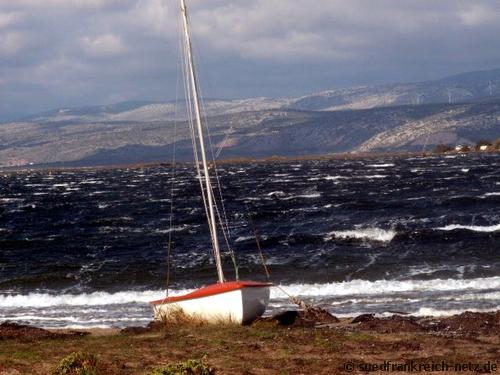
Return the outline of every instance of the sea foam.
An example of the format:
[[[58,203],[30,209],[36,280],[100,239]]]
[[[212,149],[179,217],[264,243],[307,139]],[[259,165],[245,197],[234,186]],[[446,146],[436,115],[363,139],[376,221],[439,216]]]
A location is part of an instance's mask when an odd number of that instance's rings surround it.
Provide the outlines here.
[[[309,284],[296,284],[282,285],[271,290],[271,299],[284,299],[288,297],[283,290],[290,295],[305,297],[354,296],[361,295],[378,295],[409,292],[422,292],[427,293],[443,291],[469,291],[492,290],[500,289],[500,277],[496,277],[469,279],[443,279],[421,280],[379,280],[375,281],[361,280],[355,280],[340,282]],[[27,307],[78,306],[96,306],[129,304],[133,303],[140,304],[146,304],[153,300],[165,297],[165,291],[159,290],[149,290],[145,291],[123,291],[114,293],[100,292],[77,294],[61,294],[35,293],[0,296],[0,308]],[[171,296],[188,293],[193,289],[178,289],[169,291]]]
[[[395,230],[389,229],[388,230],[379,228],[362,228],[364,229],[359,229],[340,231],[334,231],[327,233],[324,239],[327,241],[336,238],[346,239],[350,238],[355,239],[369,240],[381,242],[390,242],[393,240],[397,233]]]
[[[291,284],[282,287],[285,291],[291,295],[306,297],[348,296],[355,295],[377,295],[394,293],[415,292],[422,292],[427,293],[443,291],[463,291],[494,290],[500,288],[500,277],[490,277],[488,278],[464,279],[442,279],[420,280],[379,280],[375,281],[359,280],[355,280],[335,283],[317,284]],[[272,298],[284,298],[287,296],[277,288],[271,295]]]
[[[475,226],[471,225],[471,226],[455,224],[451,224],[444,227],[436,228],[439,230],[446,231],[450,231],[454,230],[461,229],[478,232],[493,232],[500,231],[500,224],[488,226]]]

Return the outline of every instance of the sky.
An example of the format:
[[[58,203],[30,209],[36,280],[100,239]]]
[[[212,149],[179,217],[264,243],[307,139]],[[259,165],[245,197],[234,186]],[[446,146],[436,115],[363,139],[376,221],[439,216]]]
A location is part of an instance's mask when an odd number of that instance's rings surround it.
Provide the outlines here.
[[[500,68],[500,0],[190,0],[188,4],[192,27],[195,52],[203,95],[210,98],[284,97],[299,96],[334,88],[400,82],[425,81],[467,71]],[[172,100],[179,96],[181,71],[179,60],[179,0],[0,0],[0,121],[56,108],[116,103],[131,100]]]

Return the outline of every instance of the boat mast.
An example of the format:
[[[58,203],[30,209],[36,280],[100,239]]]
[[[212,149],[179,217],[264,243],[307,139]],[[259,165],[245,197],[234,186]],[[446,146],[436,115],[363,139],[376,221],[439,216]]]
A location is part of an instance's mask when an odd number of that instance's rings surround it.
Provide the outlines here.
[[[224,282],[224,277],[220,254],[220,250],[217,232],[216,217],[214,207],[212,188],[206,156],[204,139],[204,135],[201,118],[199,93],[194,64],[188,18],[186,4],[185,0],[181,0],[181,10],[188,63],[188,71],[193,99],[194,109],[197,129],[202,160],[205,182],[207,203],[208,203],[208,223],[211,234],[212,243],[213,247],[219,282]]]

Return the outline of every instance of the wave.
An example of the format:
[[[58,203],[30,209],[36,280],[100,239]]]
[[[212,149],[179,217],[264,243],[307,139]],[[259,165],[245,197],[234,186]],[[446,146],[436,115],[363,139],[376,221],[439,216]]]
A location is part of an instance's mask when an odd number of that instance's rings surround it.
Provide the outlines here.
[[[368,175],[360,176],[360,177],[368,179],[377,179],[375,178],[380,179],[386,178],[389,176],[385,175],[375,174],[377,175]]]
[[[331,306],[352,305],[368,305],[411,303],[418,303],[423,301],[426,297],[417,296],[414,298],[409,298],[407,294],[398,293],[394,295],[388,296],[384,295],[380,296],[367,295],[363,296],[356,296],[353,298],[343,298],[330,303]],[[442,293],[438,295],[433,294],[431,299],[433,303],[440,302],[465,302],[494,301],[500,301],[500,292],[492,292],[486,293],[482,291],[470,291],[467,293],[464,291],[460,291],[460,296],[452,293]]]
[[[345,176],[338,175],[332,176],[330,176],[330,175],[323,178],[326,180],[336,180],[345,179],[349,179],[349,177]]]
[[[306,199],[312,199],[321,197],[322,194],[318,192],[318,193],[303,194],[291,196],[289,197],[283,198],[283,200],[289,200],[301,198]]]
[[[447,317],[461,314],[467,311],[468,312],[480,313],[495,312],[500,310],[500,305],[489,308],[478,309],[474,308],[458,309],[438,309],[430,307],[422,307],[417,309],[405,311],[404,314],[419,317]],[[363,310],[346,313],[335,313],[335,316],[342,318],[350,318],[367,312]],[[375,312],[374,315],[378,317],[390,317],[398,313],[392,311],[388,311],[384,312]]]
[[[106,320],[108,320],[112,323],[116,324],[118,322],[143,322],[147,323],[151,321],[151,318],[145,317],[136,316],[132,317],[117,317],[115,316],[108,319],[99,318],[97,319],[91,319],[83,318],[80,316],[49,316],[33,315],[29,315],[17,314],[19,315],[7,316],[3,317],[4,320],[9,321],[17,320],[28,321],[38,321],[42,322],[45,321],[56,322],[54,321],[63,322],[68,322],[88,325],[90,324],[101,323]]]
[[[236,243],[243,242],[251,240],[254,240],[255,238],[255,236],[240,236],[236,238],[234,242]]]
[[[337,176],[333,176],[327,175],[329,176],[321,177],[313,177],[306,179],[309,181],[317,181],[324,180],[331,181],[335,181],[343,179],[346,180],[350,178],[346,176],[335,175]]]
[[[73,330],[97,329],[105,329],[116,328],[116,326],[115,325],[103,324],[93,324],[89,325],[79,324],[70,324],[68,325],[64,325],[63,327],[59,327],[57,328],[61,328]],[[39,327],[47,329],[54,328],[53,326],[48,326],[50,325],[44,326],[42,325]]]
[[[6,197],[8,198],[0,198],[0,202],[7,203],[23,202],[25,200],[22,198],[12,198]]]
[[[416,292],[423,292],[427,293],[443,291],[467,291],[495,289],[500,289],[500,277],[496,277],[469,279],[443,279],[421,280],[379,280],[375,281],[359,280],[354,280],[346,282],[319,284],[292,284],[281,287],[292,295],[306,297],[345,296],[356,295],[377,295],[393,293]],[[279,291],[271,294],[273,298],[281,297],[285,299],[286,295]]]
[[[191,228],[191,226],[187,224],[182,224],[184,225],[174,226],[168,229],[159,229],[155,230],[155,233],[163,234],[167,234],[173,232],[181,232]]]
[[[411,315],[418,316],[434,316],[432,317],[443,316],[443,317],[461,314],[466,311],[459,309],[451,309],[447,310],[441,309],[437,309],[426,307],[421,307],[416,311],[411,313]],[[472,312],[481,313],[488,312],[492,312],[500,310],[500,304],[499,306],[484,309],[480,309],[468,308],[467,311]]]
[[[469,291],[494,290],[500,289],[500,277],[496,277],[469,279],[444,279],[422,280],[383,280],[371,281],[358,279],[349,281],[328,283],[279,285],[271,290],[271,299],[288,299],[287,294],[302,297],[329,297],[365,295],[379,295],[395,293],[416,292],[427,293],[449,291]],[[68,294],[33,293],[18,295],[0,295],[0,308],[46,307],[66,305],[71,306],[96,306],[128,304],[146,304],[150,301],[165,297],[165,292],[161,290],[148,290],[146,291],[123,291],[114,293],[102,292],[85,293],[77,295]],[[172,296],[190,292],[194,289],[180,289],[169,291]]]
[[[393,167],[396,165],[392,163],[388,163],[386,164],[371,164],[367,165],[367,167],[376,168],[384,168]]]
[[[332,238],[351,239],[356,239],[369,240],[388,243],[392,241],[397,234],[396,231],[391,229],[387,230],[379,228],[364,228],[360,229],[341,231],[334,231],[327,233],[325,237],[324,236],[325,241],[331,240]]]
[[[274,191],[267,194],[267,196],[282,196],[286,194],[283,191],[279,190],[278,191]]]
[[[484,194],[480,197],[482,198],[485,198],[497,196],[500,196],[500,192],[489,192]]]
[[[125,291],[113,293],[103,292],[98,292],[78,294],[61,294],[39,293],[33,293],[18,295],[4,295],[0,296],[0,308],[11,307],[46,307],[66,305],[69,306],[90,306],[138,303],[147,303],[150,301],[161,298],[165,295],[165,292],[160,290],[151,290],[149,291]],[[177,294],[189,291],[179,291]],[[172,295],[176,294],[173,291]]]
[[[493,232],[500,231],[500,224],[488,226],[469,226],[456,224],[452,224],[444,227],[437,228],[437,230],[448,231],[450,231],[460,229],[478,232]]]

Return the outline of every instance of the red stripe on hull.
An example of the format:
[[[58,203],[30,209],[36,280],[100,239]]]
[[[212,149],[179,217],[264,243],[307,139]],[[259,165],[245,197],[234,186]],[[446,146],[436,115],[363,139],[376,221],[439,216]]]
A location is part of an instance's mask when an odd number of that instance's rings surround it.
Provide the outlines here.
[[[214,284],[198,289],[190,293],[184,295],[178,296],[169,297],[159,300],[149,302],[154,305],[158,305],[192,299],[205,297],[214,295],[233,291],[242,289],[247,287],[251,288],[256,287],[269,287],[273,284],[264,282],[242,281],[233,281],[227,282]]]

